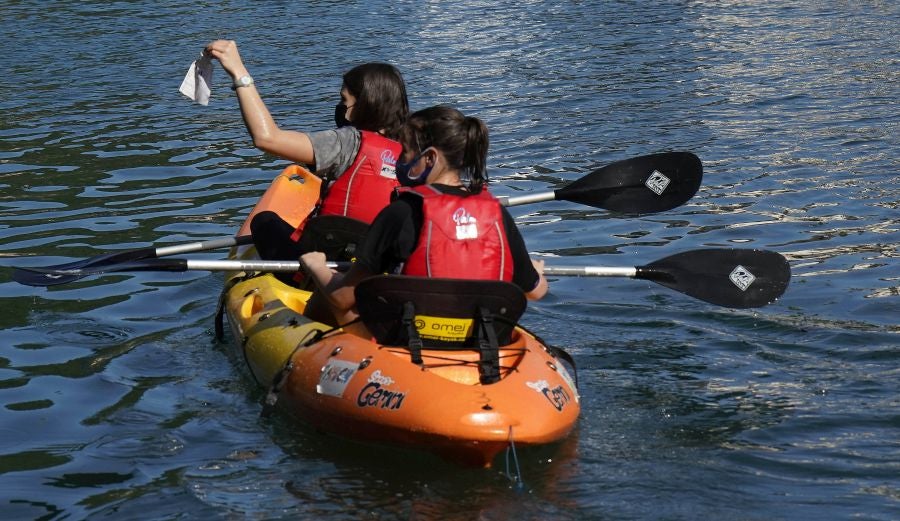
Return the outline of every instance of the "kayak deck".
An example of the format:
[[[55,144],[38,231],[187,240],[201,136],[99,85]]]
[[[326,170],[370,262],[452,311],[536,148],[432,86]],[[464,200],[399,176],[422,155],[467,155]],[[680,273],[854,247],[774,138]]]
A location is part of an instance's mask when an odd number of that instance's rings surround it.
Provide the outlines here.
[[[304,346],[314,335],[331,329],[302,315],[309,292],[289,287],[268,274],[235,283],[228,292],[225,305],[239,357],[245,360],[256,382],[268,388],[290,359],[292,366],[282,384],[278,399],[281,406],[318,428],[352,438],[412,446],[430,450],[461,464],[487,466],[511,441],[520,446],[549,443],[564,437],[573,428],[579,413],[578,395],[566,369],[536,338],[517,328],[512,343],[499,348],[500,381],[488,385],[480,384],[477,350],[422,349],[422,364],[413,364],[406,346],[387,346],[337,330],[308,346]]]

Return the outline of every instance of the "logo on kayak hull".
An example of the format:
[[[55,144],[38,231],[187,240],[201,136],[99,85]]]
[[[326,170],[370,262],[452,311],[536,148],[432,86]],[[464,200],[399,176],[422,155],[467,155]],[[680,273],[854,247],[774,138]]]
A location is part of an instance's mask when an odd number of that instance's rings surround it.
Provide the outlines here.
[[[376,370],[368,379],[368,383],[362,388],[357,398],[357,405],[360,407],[374,407],[389,410],[396,410],[401,408],[407,393],[390,390],[387,387],[395,383],[391,377],[382,374],[380,370]]]
[[[527,386],[543,395],[557,411],[562,411],[571,400],[570,396],[563,386],[559,385],[552,389],[549,386],[548,382],[545,379],[533,382],[526,382]]]
[[[321,370],[319,382],[315,390],[320,394],[338,397],[342,397],[343,393],[359,366],[358,363],[335,359],[328,362]]]

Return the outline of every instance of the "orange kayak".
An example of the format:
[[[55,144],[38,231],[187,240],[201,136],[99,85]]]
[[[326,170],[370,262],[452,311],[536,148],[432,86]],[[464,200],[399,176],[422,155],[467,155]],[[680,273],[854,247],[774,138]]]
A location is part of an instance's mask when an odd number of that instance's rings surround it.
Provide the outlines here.
[[[452,340],[459,332],[486,331],[476,321],[432,316],[425,313],[413,315],[416,331],[406,331],[406,336],[421,340],[421,347],[408,340],[392,344],[379,337],[365,338],[313,321],[302,315],[310,293],[284,284],[271,275],[239,272],[227,275],[224,310],[232,331],[238,358],[245,360],[255,380],[277,398],[277,405],[317,428],[350,438],[426,449],[463,465],[490,466],[496,455],[514,442],[517,447],[550,443],[562,439],[572,430],[580,412],[579,399],[573,379],[556,351],[517,325],[490,348],[486,342],[459,347],[432,339]],[[293,224],[300,224],[312,209],[319,192],[318,178],[293,165],[278,177],[250,215],[272,209]],[[388,295],[379,283],[395,286],[407,278],[382,276],[372,278],[373,311],[385,306]],[[233,250],[232,258],[249,259],[257,258],[252,246]],[[365,311],[360,300],[360,315],[376,313]],[[456,281],[445,281],[443,285],[452,288]]]

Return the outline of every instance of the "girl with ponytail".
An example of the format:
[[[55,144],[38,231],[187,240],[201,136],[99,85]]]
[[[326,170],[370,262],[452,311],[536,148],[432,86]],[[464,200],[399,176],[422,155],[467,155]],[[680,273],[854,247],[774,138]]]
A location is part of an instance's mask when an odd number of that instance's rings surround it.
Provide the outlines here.
[[[480,119],[466,116],[456,109],[444,106],[435,106],[413,113],[399,132],[398,138],[404,149],[396,166],[397,178],[401,185],[396,199],[375,218],[351,270],[343,277],[327,268],[325,256],[320,252],[305,253],[300,259],[315,282],[317,289],[307,307],[309,317],[335,324],[344,324],[356,317],[354,289],[359,281],[376,274],[387,273],[446,278],[503,280],[518,285],[530,299],[539,299],[546,294],[548,286],[543,274],[543,261],[532,261],[512,218],[506,210],[486,189],[488,179],[486,163],[489,140],[487,128]]]

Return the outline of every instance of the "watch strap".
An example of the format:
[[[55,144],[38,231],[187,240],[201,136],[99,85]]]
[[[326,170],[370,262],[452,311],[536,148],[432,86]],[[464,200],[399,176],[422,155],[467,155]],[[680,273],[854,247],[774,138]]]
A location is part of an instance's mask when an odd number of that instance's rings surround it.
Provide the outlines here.
[[[237,90],[238,88],[251,86],[255,83],[252,77],[248,75],[245,75],[235,79],[232,86],[232,90]]]

